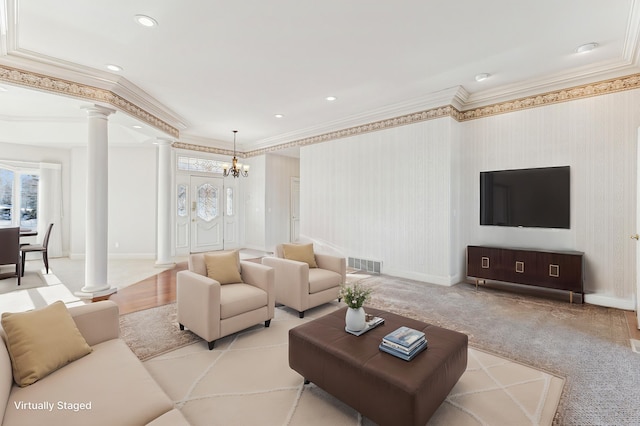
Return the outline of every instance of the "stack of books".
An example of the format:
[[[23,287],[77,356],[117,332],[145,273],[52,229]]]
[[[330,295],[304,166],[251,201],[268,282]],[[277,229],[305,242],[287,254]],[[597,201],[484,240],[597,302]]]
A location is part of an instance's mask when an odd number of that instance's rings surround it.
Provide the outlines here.
[[[418,354],[427,348],[427,340],[423,332],[403,326],[390,333],[385,336],[379,346],[380,350],[407,361],[411,360]]]

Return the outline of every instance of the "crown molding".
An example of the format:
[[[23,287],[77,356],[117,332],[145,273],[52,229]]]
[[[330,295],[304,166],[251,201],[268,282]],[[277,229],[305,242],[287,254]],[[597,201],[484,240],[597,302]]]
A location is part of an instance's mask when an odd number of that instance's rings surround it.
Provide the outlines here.
[[[253,150],[246,153],[248,157],[265,154],[288,148],[304,146],[358,135],[416,123],[441,118],[450,117],[457,120],[460,113],[456,108],[451,105],[446,105],[431,109],[368,123],[361,125],[330,132],[264,148]]]
[[[250,152],[271,152],[273,146],[286,147],[287,142],[311,139],[317,137],[342,131],[346,129],[366,127],[390,119],[399,119],[406,120],[405,116],[414,116],[418,110],[418,114],[440,108],[444,105],[453,106],[460,109],[470,94],[461,86],[453,87],[404,101],[340,119],[296,131],[278,135],[274,137],[263,139],[251,144]]]
[[[623,50],[623,56],[629,63],[633,64],[637,67],[640,67],[640,10],[640,0],[631,0],[631,10],[628,21],[625,40]]]
[[[235,153],[231,150],[201,145],[178,141],[171,144],[172,148],[206,153],[211,154],[215,154],[232,156]],[[235,155],[240,158],[245,158],[248,156],[246,154],[236,150]]]
[[[138,119],[174,137],[179,137],[179,130],[122,96],[108,90],[63,79],[2,65],[4,61],[0,61],[0,81],[16,85],[90,101],[104,105],[109,105]]]
[[[506,102],[498,103],[464,111],[460,113],[459,120],[464,121],[513,112],[538,107],[597,96],[605,95],[623,91],[632,90],[640,88],[640,73],[638,73],[620,78],[616,78],[584,85],[576,86],[526,97],[520,98]]]

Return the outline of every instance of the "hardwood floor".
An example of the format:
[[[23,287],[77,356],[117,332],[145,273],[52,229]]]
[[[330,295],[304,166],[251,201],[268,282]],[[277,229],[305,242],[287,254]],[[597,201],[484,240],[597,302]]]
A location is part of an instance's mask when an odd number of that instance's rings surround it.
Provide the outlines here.
[[[187,262],[181,262],[176,264],[175,268],[163,271],[158,274],[120,290],[116,293],[108,298],[118,304],[121,315],[168,304],[176,301],[176,276],[177,272],[187,269]]]
[[[163,271],[156,275],[127,287],[110,296],[109,299],[117,303],[121,314],[125,314],[168,304],[176,301],[176,276],[177,272],[187,269],[187,261],[176,264],[175,268]],[[640,340],[640,331],[637,327],[637,318],[635,312],[625,312],[630,338]],[[250,261],[255,261],[259,262],[260,259],[247,259]]]

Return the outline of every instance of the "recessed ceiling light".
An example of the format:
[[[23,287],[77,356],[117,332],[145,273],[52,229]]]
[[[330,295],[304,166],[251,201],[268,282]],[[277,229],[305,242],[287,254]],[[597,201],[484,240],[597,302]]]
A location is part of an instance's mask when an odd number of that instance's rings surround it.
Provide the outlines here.
[[[147,27],[153,27],[158,26],[158,22],[154,19],[146,15],[142,15],[140,14],[134,16],[135,21],[142,26]]]
[[[335,101],[337,98],[334,96],[329,96],[325,98],[327,101]]]
[[[475,80],[478,82],[484,81],[490,77],[490,74],[486,73],[480,73],[475,76]]]
[[[133,125],[132,127],[135,129],[142,129],[142,126],[138,125]]]
[[[108,69],[115,72],[119,72],[123,70],[123,68],[117,65],[112,64],[108,64],[106,65],[107,69]]]
[[[590,43],[584,44],[578,47],[576,50],[577,53],[586,53],[591,51],[598,47],[598,43],[592,42]]]
[[[274,117],[277,118],[282,118],[285,116],[282,114],[275,114]]]

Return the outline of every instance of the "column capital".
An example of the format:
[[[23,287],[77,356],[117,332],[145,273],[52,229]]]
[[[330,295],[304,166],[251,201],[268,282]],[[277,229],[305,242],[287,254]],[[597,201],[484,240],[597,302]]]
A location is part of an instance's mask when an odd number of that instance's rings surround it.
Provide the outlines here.
[[[166,137],[156,137],[155,141],[153,143],[154,145],[161,146],[171,145],[174,141],[175,143],[175,139]]]
[[[99,105],[95,104],[93,105],[89,105],[81,106],[81,109],[86,110],[88,117],[107,117],[112,114],[116,113],[116,110],[111,108],[106,107]]]

